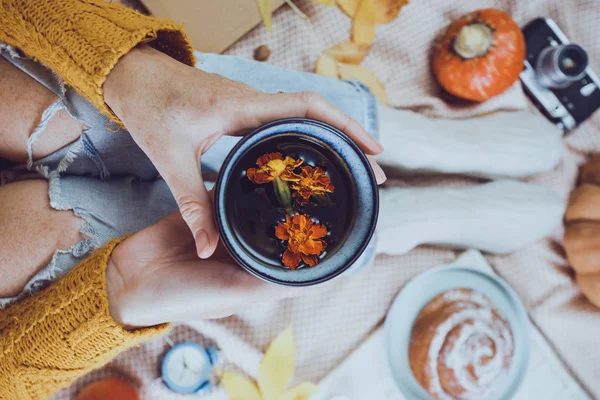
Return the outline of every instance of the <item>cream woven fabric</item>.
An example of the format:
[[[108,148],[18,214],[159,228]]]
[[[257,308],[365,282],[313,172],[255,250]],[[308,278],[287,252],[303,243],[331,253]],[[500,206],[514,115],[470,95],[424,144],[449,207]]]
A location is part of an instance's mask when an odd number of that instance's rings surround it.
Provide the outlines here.
[[[255,374],[261,350],[280,332],[293,322],[298,348],[296,380],[310,379],[317,382],[336,366],[380,324],[392,300],[402,285],[413,276],[429,268],[455,259],[455,252],[431,247],[421,247],[405,255],[393,257],[380,256],[372,266],[354,276],[338,279],[301,298],[253,306],[235,316],[216,322],[202,322],[194,326],[225,349],[225,357],[240,366],[249,374]],[[385,84],[392,104],[397,107],[414,109],[432,116],[463,117],[491,110],[520,108],[526,103],[518,85],[499,97],[477,107],[451,106],[442,100],[429,71],[428,63],[430,44],[441,28],[464,13],[478,8],[495,7],[509,12],[521,25],[538,16],[552,17],[571,39],[583,45],[588,51],[592,67],[600,73],[600,43],[597,30],[600,20],[600,3],[596,0],[530,0],[524,1],[460,0],[412,0],[395,22],[377,27],[376,41],[365,63]],[[597,343],[600,336],[600,312],[585,301],[574,283],[561,246],[562,231],[558,230],[549,238],[511,255],[487,258],[495,270],[512,284],[528,308],[532,318],[574,374],[592,394],[600,398],[600,354]],[[319,5],[307,0],[296,0],[295,4],[310,17],[310,23],[301,19],[286,5],[273,17],[273,36],[270,40],[263,26],[256,28],[228,50],[228,54],[250,58],[255,47],[268,43],[272,50],[269,62],[283,67],[311,71],[321,50],[349,38],[350,20],[336,8]],[[166,390],[159,380],[159,360],[168,346],[163,338],[124,353],[106,368],[81,379],[71,388],[60,393],[58,399],[70,399],[84,385],[101,377],[118,375],[130,378],[139,389],[144,399],[181,398]],[[567,138],[569,151],[557,169],[532,180],[553,188],[566,200],[575,180],[577,168],[590,153],[600,151],[600,112]],[[474,184],[477,180],[432,176],[403,179],[401,183],[416,186],[440,186],[456,184]],[[193,327],[180,325],[171,335],[172,341],[205,340]],[[208,398],[224,398],[220,391]]]

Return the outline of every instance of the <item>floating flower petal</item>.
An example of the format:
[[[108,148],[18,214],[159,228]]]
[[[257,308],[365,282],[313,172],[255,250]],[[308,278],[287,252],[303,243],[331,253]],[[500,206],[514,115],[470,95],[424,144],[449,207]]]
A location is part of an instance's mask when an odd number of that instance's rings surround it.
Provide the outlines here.
[[[322,195],[326,193],[333,193],[335,188],[333,184],[331,184],[330,177],[326,174],[324,170],[318,167],[303,166],[299,175],[297,175],[299,179],[291,184],[291,189],[297,191],[293,194],[299,204],[306,205],[312,195]]]
[[[311,219],[304,215],[296,215],[292,216],[287,216],[285,222],[280,222],[276,227],[275,234],[278,239],[288,241],[288,247],[284,253],[282,259],[283,264],[293,270],[303,261],[311,267],[315,266],[319,261],[318,257],[325,249],[327,245],[323,239],[328,233],[326,227],[321,224],[315,224]]]
[[[246,172],[248,179],[254,183],[259,184],[267,183],[273,181],[275,177],[279,177],[285,181],[296,181],[300,179],[293,171],[304,162],[287,156],[284,158],[280,152],[275,152],[262,155],[256,161],[258,168],[249,168]]]
[[[296,253],[291,251],[290,249],[286,249],[282,257],[282,263],[286,266],[293,270],[299,265],[302,260],[300,253]]]

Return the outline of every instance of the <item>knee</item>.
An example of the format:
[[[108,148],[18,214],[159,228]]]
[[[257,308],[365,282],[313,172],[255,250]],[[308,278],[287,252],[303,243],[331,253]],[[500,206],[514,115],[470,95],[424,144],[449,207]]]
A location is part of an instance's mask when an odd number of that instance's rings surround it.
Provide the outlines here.
[[[29,280],[40,270],[50,262],[56,250],[66,250],[82,239],[80,231],[83,222],[70,211],[58,211],[51,208],[48,193],[48,183],[44,180],[31,180],[13,183],[0,187],[0,201],[2,205],[0,209],[0,273],[0,297],[10,297],[18,294]]]

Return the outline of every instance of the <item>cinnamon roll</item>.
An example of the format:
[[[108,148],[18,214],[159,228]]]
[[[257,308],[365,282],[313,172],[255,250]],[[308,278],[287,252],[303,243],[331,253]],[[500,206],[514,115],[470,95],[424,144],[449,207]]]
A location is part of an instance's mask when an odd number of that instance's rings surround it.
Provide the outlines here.
[[[484,294],[468,289],[452,289],[437,296],[421,310],[413,326],[409,348],[409,361],[414,376],[421,386],[435,399],[446,400],[463,400],[486,399],[493,393],[507,375],[513,355],[514,342],[512,332],[507,322]]]

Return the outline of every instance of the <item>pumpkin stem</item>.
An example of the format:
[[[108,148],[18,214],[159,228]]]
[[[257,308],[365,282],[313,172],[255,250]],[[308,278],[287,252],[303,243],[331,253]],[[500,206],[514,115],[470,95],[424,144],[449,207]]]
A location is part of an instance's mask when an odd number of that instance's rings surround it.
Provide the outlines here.
[[[493,43],[494,36],[493,31],[488,25],[481,23],[476,23],[463,26],[460,30],[454,41],[453,47],[457,54],[466,59],[474,58],[485,55]]]

